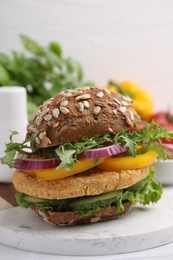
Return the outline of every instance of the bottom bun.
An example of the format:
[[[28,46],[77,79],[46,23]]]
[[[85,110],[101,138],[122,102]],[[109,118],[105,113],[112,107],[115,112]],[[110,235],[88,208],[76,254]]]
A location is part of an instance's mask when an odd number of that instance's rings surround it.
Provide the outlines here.
[[[33,211],[46,222],[58,225],[71,225],[83,223],[93,223],[105,220],[114,219],[121,216],[128,212],[131,208],[133,204],[129,201],[125,201],[124,203],[123,201],[124,210],[120,212],[117,210],[116,206],[113,206],[109,208],[103,208],[100,210],[96,212],[94,212],[86,216],[81,217],[76,213],[72,211],[64,212],[55,212],[47,211],[43,210],[38,207],[33,208]]]

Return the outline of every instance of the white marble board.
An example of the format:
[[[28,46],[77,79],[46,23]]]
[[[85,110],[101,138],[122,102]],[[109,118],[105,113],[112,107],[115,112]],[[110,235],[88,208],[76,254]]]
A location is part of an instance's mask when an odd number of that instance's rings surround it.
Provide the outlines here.
[[[173,205],[172,201],[173,193],[173,187],[164,188],[164,193],[162,198],[157,204],[145,207],[138,207],[134,208],[125,216],[115,220],[107,221],[94,224],[89,224],[66,227],[59,227],[46,223],[33,214],[30,209],[23,209],[19,207],[0,211],[0,243],[16,248],[34,252],[63,255],[104,255],[126,253],[143,250],[163,245],[173,241]]]

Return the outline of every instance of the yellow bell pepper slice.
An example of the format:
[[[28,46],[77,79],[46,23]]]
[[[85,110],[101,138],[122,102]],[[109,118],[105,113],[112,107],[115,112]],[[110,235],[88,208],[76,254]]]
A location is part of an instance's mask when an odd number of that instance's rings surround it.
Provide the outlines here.
[[[142,168],[147,166],[151,165],[156,158],[157,157],[157,153],[153,151],[150,151],[143,154],[138,155],[135,157],[130,156],[122,157],[118,157],[114,158],[112,157],[106,158],[104,162],[98,166],[96,166],[100,169],[109,171],[122,170],[126,170]]]
[[[83,159],[79,160],[78,162],[74,162],[74,167],[67,171],[65,168],[55,169],[57,168],[52,168],[41,170],[33,170],[21,171],[24,172],[31,175],[35,175],[41,179],[44,180],[53,180],[60,179],[79,173],[85,171],[98,165],[104,162],[105,158],[104,156],[103,158],[93,159],[95,158]]]

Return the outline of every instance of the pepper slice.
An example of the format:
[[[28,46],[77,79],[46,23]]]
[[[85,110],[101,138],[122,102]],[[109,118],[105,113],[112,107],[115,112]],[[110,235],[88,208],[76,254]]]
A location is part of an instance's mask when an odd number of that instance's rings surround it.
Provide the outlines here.
[[[98,165],[104,162],[105,158],[105,157],[101,158],[96,158],[82,159],[77,162],[75,162],[73,168],[72,168],[69,170],[68,171],[63,168],[58,169],[54,168],[47,169],[41,170],[34,170],[21,171],[24,172],[27,174],[34,175],[38,177],[43,180],[53,180],[60,179],[79,173],[85,171]]]
[[[157,157],[157,153],[153,151],[150,151],[143,154],[138,155],[135,157],[130,156],[122,157],[118,157],[114,158],[112,157],[106,158],[104,162],[98,166],[97,166],[99,169],[111,171],[120,170],[126,170],[142,168],[147,166],[151,165],[156,158]]]

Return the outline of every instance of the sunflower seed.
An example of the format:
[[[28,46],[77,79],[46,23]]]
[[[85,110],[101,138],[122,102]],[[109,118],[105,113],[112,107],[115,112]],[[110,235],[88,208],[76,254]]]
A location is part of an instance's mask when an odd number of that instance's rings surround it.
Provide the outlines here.
[[[83,91],[81,90],[76,91],[73,95],[73,97],[76,97],[83,94]]]
[[[118,106],[118,104],[114,102],[108,102],[108,105],[113,106],[111,107],[117,108]]]
[[[67,107],[61,106],[60,105],[60,110],[64,115],[65,113],[65,115],[69,113],[69,109],[65,108]]]
[[[113,129],[110,127],[108,128],[109,132],[113,133]]]
[[[66,97],[71,97],[72,95],[72,93],[68,92],[66,93],[64,93],[63,96]]]
[[[101,109],[101,107],[100,106],[96,106],[93,111],[94,114],[96,115],[100,113]]]
[[[130,106],[128,105],[130,104],[125,101],[121,101],[121,104],[126,107]]]
[[[121,103],[118,99],[114,97],[114,101],[118,104],[121,105]]]
[[[63,100],[62,102],[61,100],[60,106],[62,106],[66,107],[68,104],[69,103],[68,100]]]
[[[101,90],[101,92],[98,92],[96,95],[96,97],[101,98],[105,95],[104,94]]]
[[[46,136],[46,132],[44,131],[45,132],[41,132],[39,135],[40,140],[44,140],[42,139]]]
[[[130,113],[130,118],[133,122],[134,120],[134,115],[132,111],[128,112]]]
[[[40,125],[42,121],[42,117],[38,116],[37,116],[35,120],[36,125],[39,126]]]
[[[127,116],[126,118],[126,122],[127,122],[129,126],[133,126],[134,124]]]
[[[44,120],[48,122],[49,121],[52,119],[52,115],[50,114],[48,114],[44,116]]]
[[[83,112],[84,108],[84,104],[81,102],[80,102],[76,104],[76,108],[77,108],[79,112]]]
[[[58,108],[56,108],[52,110],[52,113],[54,118],[58,118],[58,117],[60,113],[60,112]]]
[[[82,94],[84,95],[77,96],[76,99],[77,101],[81,100],[90,99],[91,97],[91,95],[89,94]]]
[[[46,145],[51,144],[51,140],[47,137],[44,137],[43,142],[42,140],[42,145],[44,146],[48,146]]]
[[[44,108],[40,115],[40,117],[44,117],[49,111],[49,109],[47,107],[45,110]]]
[[[123,96],[123,99],[126,101],[131,103],[132,101],[132,99],[131,98],[127,96]]]
[[[40,144],[40,140],[37,136],[35,139],[35,140],[37,144]]]
[[[83,101],[84,106],[85,108],[89,108],[90,106],[89,102],[85,100],[86,101]]]
[[[39,109],[37,109],[33,115],[32,120],[33,120],[38,116],[41,114],[41,110]]]
[[[105,87],[104,91],[108,94],[112,93],[107,89]]]
[[[53,124],[53,128],[57,128],[59,126],[59,122],[57,122]]]
[[[125,114],[127,109],[125,108],[127,107],[121,107],[117,110],[123,114]]]
[[[28,130],[29,132],[38,133],[39,132],[37,128],[33,125],[29,125],[31,126],[28,126]]]

